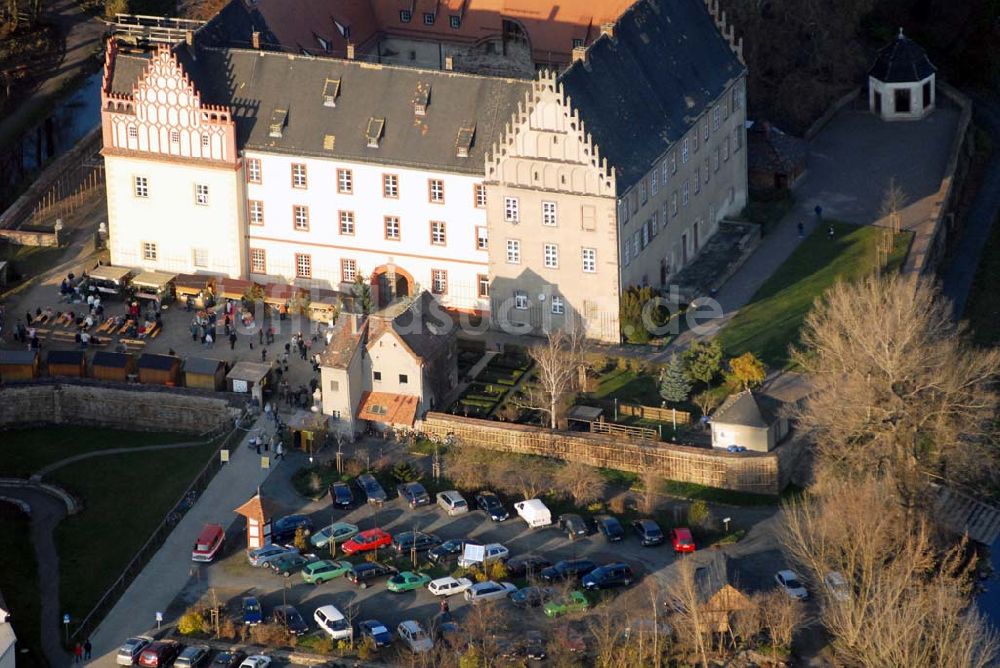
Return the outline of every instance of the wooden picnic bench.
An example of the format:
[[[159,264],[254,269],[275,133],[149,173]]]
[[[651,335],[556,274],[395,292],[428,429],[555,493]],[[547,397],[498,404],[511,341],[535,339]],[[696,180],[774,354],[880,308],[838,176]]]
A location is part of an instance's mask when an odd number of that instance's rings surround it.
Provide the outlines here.
[[[122,338],[118,341],[124,345],[131,350],[143,350],[146,344],[146,341],[141,339],[132,339]]]

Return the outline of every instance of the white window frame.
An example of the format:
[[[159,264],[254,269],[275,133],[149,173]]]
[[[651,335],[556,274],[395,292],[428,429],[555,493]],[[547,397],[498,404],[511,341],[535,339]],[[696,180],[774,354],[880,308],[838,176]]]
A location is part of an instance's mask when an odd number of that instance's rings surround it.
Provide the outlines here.
[[[399,195],[399,177],[397,174],[385,173],[383,176],[383,195],[385,198],[398,199]]]
[[[690,145],[689,138],[684,138],[682,143],[681,160],[682,164],[686,165],[688,163],[690,155]]]
[[[556,295],[552,295],[551,300],[551,313],[554,315],[564,315],[565,311],[565,304],[561,296]]]
[[[296,231],[309,231],[309,210],[308,206],[302,205],[293,205],[293,229]]]
[[[312,257],[310,254],[300,253],[296,253],[294,257],[295,267],[295,277],[298,278],[308,279],[312,278]],[[300,271],[304,268],[308,268],[308,272]],[[305,263],[301,262],[304,258]]]
[[[348,168],[339,168],[337,171],[337,190],[338,194],[353,194],[353,171]]]
[[[521,264],[521,256],[520,241],[516,239],[507,239],[506,244],[506,260],[507,264],[513,264],[517,265]]]
[[[441,221],[430,221],[430,239],[432,245],[441,246],[445,246],[447,242],[446,222]]]
[[[670,164],[670,174],[676,174],[677,168],[676,154],[676,150],[671,151],[669,158]]]
[[[142,256],[144,261],[157,261],[158,255],[158,245],[154,242],[142,242]]]
[[[474,184],[474,203],[476,208],[486,208],[486,188],[484,184]]]
[[[445,199],[445,188],[443,179],[429,179],[429,201],[433,203],[444,203]]]
[[[476,226],[476,246],[477,250],[489,250],[488,226]]]
[[[504,203],[505,221],[515,223],[519,223],[519,198],[510,196],[506,196],[504,199]]]
[[[585,247],[581,249],[582,269],[584,273],[596,273],[597,269],[597,252],[595,248],[589,248]]]
[[[210,265],[209,254],[209,250],[205,248],[192,248],[192,265],[197,268],[206,268]]]
[[[690,187],[689,180],[685,178],[682,188],[682,205],[686,207],[689,203],[690,199],[689,195],[690,195],[689,191]]]
[[[264,204],[262,200],[249,200],[248,204],[249,224],[257,226],[264,225]]]
[[[448,295],[448,274],[447,270],[439,269],[432,269],[431,274],[431,287],[432,294],[441,295]]]
[[[706,144],[708,142],[710,135],[709,121],[708,118],[705,118],[702,123],[702,132],[703,140]]]
[[[397,241],[401,240],[401,219],[397,216],[384,216],[384,239],[389,240]],[[390,235],[390,229],[394,229],[394,235]]]
[[[354,236],[356,232],[355,220],[355,212],[348,210],[342,210],[338,212],[339,222],[339,234],[350,236]]]
[[[195,184],[195,204],[201,206],[209,206],[209,186],[206,184]]]
[[[541,205],[542,207],[542,224],[546,226],[557,226],[558,222],[557,203],[553,201],[542,201]]]
[[[138,198],[149,198],[149,181],[147,176],[133,176],[133,188],[134,196]]]
[[[250,183],[258,184],[262,184],[262,167],[260,159],[254,158],[248,158],[247,167],[247,178]]]
[[[559,265],[558,258],[558,244],[547,243],[543,245],[543,262],[545,267],[551,269],[557,269]]]
[[[651,196],[655,197],[658,191],[658,185],[659,181],[658,176],[658,172],[656,169],[652,169],[650,176],[650,182]]]
[[[514,303],[515,309],[520,310],[528,310],[528,296],[526,292],[520,291],[516,291],[514,294]]]
[[[263,274],[266,273],[266,250],[258,248],[251,248],[249,255],[251,268],[250,269],[251,273]]]
[[[354,282],[357,277],[357,261],[353,258],[342,258],[341,267],[341,276],[342,282]]]
[[[307,166],[303,163],[292,163],[291,165],[292,187],[298,189],[306,189],[308,185]]]

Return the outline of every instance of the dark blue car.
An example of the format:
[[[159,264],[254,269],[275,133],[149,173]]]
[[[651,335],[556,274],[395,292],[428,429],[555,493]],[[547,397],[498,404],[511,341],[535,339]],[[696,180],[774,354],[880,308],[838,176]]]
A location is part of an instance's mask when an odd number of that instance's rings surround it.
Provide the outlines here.
[[[255,625],[260,624],[263,620],[263,615],[261,605],[256,597],[245,597],[242,601],[242,613],[244,624],[251,625]]]
[[[605,537],[608,542],[619,542],[623,539],[625,532],[621,524],[617,518],[610,516],[602,516],[596,519],[599,530]]]
[[[331,484],[329,490],[332,504],[337,507],[347,509],[353,505],[353,494],[349,485],[343,482],[336,482]]]
[[[392,634],[388,627],[377,619],[371,619],[360,622],[358,626],[361,638],[371,637],[376,647],[388,646],[392,641]]]
[[[287,543],[294,540],[296,532],[300,527],[304,529],[307,535],[311,533],[314,527],[312,522],[307,516],[301,515],[289,515],[280,518],[273,523],[271,539],[273,543]]]

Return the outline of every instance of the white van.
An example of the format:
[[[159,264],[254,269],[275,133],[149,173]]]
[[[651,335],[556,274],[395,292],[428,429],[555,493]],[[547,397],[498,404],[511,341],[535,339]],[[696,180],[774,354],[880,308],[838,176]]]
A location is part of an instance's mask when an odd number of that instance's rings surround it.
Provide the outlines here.
[[[467,502],[457,490],[450,490],[437,493],[436,497],[438,505],[443,509],[451,516],[469,512],[469,507]]]
[[[529,527],[533,528],[551,525],[552,521],[551,513],[541,500],[536,498],[520,502],[515,504],[515,508],[519,516],[526,521]]]
[[[337,640],[350,638],[352,634],[352,630],[351,625],[340,611],[334,605],[326,605],[317,609],[314,613],[314,619],[319,627],[323,630],[333,639]]]

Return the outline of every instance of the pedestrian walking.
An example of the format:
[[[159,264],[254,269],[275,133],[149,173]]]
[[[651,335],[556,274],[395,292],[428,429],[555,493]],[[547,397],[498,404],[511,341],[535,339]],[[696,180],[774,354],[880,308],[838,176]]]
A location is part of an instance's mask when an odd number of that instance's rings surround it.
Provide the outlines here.
[[[237,336],[235,332],[236,331],[231,331],[229,335],[229,340],[231,348],[233,351],[235,347],[235,343],[237,342]]]
[[[264,344],[264,331],[262,326],[258,331],[259,337],[259,344],[262,345]]]
[[[800,239],[804,238],[804,225],[801,221],[797,223],[798,236]]]
[[[275,460],[280,459],[278,458],[283,458],[284,452],[283,442],[279,441],[275,447]]]
[[[821,205],[817,204],[814,209],[815,214],[818,221],[822,221],[822,213],[823,209],[822,209]]]
[[[290,351],[291,347],[291,343],[290,342],[286,342],[284,346],[285,352],[285,357],[286,361]]]
[[[828,230],[828,237],[831,241],[834,237],[834,229],[833,225],[829,225]]]
[[[261,352],[261,361],[264,362],[266,361],[267,349],[262,347]]]
[[[73,651],[74,655],[74,663],[81,663],[82,658],[83,654],[83,649],[82,645],[78,642],[75,646]]]
[[[88,661],[91,659],[92,653],[92,645],[89,637],[84,644],[84,659]]]
[[[210,348],[214,347],[214,339],[211,332],[207,332],[205,336],[205,347]]]

